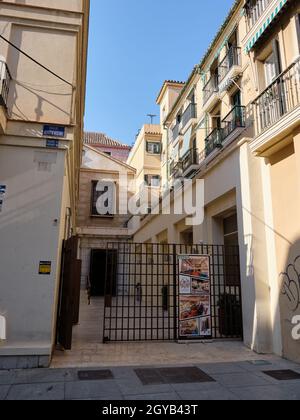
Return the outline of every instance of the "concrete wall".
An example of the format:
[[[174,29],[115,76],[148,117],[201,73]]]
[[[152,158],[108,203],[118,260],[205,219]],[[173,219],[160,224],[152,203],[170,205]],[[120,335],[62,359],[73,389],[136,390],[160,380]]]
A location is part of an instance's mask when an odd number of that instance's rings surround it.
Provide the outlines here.
[[[7,319],[7,340],[0,348],[0,355],[11,351],[12,355],[50,355],[54,339],[53,335],[55,314],[56,308],[54,304],[57,295],[59,275],[58,267],[60,239],[61,234],[60,227],[64,222],[61,218],[61,204],[63,192],[63,184],[65,168],[65,152],[61,151],[53,152],[46,152],[41,149],[9,147],[0,146],[0,183],[7,186],[7,191],[0,216],[1,275],[0,290],[0,313]],[[39,275],[39,261],[49,261],[52,265],[51,275]],[[46,165],[45,160],[52,162]]]
[[[1,234],[0,245],[3,250],[1,257],[0,310],[7,318],[7,339],[0,347],[0,367],[31,367],[46,366],[49,362],[55,342],[57,307],[61,264],[62,242],[76,232],[76,203],[79,187],[79,170],[82,148],[86,69],[89,5],[89,0],[44,1],[10,1],[1,3],[0,33],[7,39],[60,77],[55,76],[24,56],[15,48],[4,41],[0,42],[0,56],[7,64],[13,80],[10,84],[7,110],[1,109],[1,119],[0,142],[0,184],[8,186],[5,201],[0,217]],[[47,136],[43,135],[44,125],[63,125],[66,131],[63,137],[58,139],[58,147],[54,150],[47,148]],[[39,275],[39,261],[51,261],[51,275]]]
[[[269,162],[271,174],[271,184],[273,201],[274,223],[276,230],[276,235],[275,240],[277,260],[277,270],[280,293],[277,304],[280,307],[283,338],[283,353],[285,357],[289,357],[296,361],[300,362],[300,342],[295,341],[292,337],[292,331],[293,327],[292,320],[294,316],[300,315],[300,302],[292,302],[287,295],[289,284],[292,291],[292,285],[290,282],[297,280],[299,273],[300,264],[294,263],[300,254],[300,231],[299,214],[300,210],[299,187],[299,180],[296,176],[298,162],[293,140],[289,145],[270,157]]]

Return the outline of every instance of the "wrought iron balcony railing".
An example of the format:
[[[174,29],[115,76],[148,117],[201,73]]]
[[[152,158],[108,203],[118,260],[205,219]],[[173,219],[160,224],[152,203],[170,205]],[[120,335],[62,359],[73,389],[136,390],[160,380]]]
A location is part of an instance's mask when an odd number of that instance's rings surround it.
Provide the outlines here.
[[[182,123],[177,123],[173,129],[172,132],[172,140],[174,143],[177,139],[179,135],[180,131],[180,124]]]
[[[256,135],[260,135],[264,131],[275,124],[283,117],[298,106],[300,105],[300,58],[290,66],[282,73],[281,73],[275,81],[263,91],[253,103],[254,109],[254,114],[256,129]]]
[[[243,106],[235,106],[226,117],[222,120],[221,127],[213,130],[205,140],[206,148],[206,157],[208,157],[212,152],[218,148],[222,148],[224,141],[237,129],[241,128],[245,128],[246,124],[246,117],[245,119],[246,108]]]
[[[225,118],[223,119],[222,124],[222,139],[223,141],[227,139],[236,129],[241,128],[245,128],[246,124],[246,107],[242,106],[235,106]]]
[[[183,156],[182,161],[182,166],[183,172],[187,171],[191,167],[199,164],[198,150],[194,148],[192,148]]]
[[[213,94],[218,92],[219,78],[219,76],[215,74],[215,75],[212,76],[206,84],[203,89],[203,105],[205,105],[212,96]]]
[[[177,161],[179,162],[172,162],[170,166],[170,175],[174,178],[178,178],[182,177],[183,172],[182,161]]]
[[[197,111],[196,104],[192,103],[191,103],[185,111],[182,117],[182,126],[183,128],[188,124],[190,120],[196,118],[197,116]]]
[[[249,29],[251,29],[259,20],[267,8],[273,0],[247,0],[246,3],[245,7],[248,25]]]
[[[222,146],[222,142],[221,129],[217,128],[213,130],[205,140],[206,157],[208,157],[215,149],[223,147]]]
[[[227,75],[234,66],[240,66],[241,64],[241,48],[234,46],[232,46],[229,50],[219,66],[219,83],[222,82]]]
[[[3,107],[7,108],[8,97],[9,93],[11,78],[12,80],[8,67],[6,63],[2,61],[0,61],[0,106],[5,106]]]

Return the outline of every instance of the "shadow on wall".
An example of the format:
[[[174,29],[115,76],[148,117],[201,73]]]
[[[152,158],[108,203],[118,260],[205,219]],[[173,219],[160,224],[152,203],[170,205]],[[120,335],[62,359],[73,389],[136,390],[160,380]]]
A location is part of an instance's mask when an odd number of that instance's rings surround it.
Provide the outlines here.
[[[286,268],[284,272],[280,274],[280,287],[281,293],[279,297],[279,304],[281,316],[282,335],[283,347],[283,356],[286,358],[300,363],[300,340],[293,336],[293,330],[295,330],[295,317],[300,316],[300,238],[291,246],[286,263]]]

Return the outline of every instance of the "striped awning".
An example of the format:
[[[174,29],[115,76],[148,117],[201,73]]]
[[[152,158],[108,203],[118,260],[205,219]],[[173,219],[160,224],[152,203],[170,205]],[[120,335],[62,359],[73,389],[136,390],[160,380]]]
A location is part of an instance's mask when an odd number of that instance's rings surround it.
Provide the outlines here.
[[[277,5],[272,12],[273,13],[270,13],[268,17],[263,24],[255,34],[249,42],[246,47],[246,53],[249,53],[253,48],[265,32],[270,26],[279,13],[288,2],[290,0],[280,0]]]

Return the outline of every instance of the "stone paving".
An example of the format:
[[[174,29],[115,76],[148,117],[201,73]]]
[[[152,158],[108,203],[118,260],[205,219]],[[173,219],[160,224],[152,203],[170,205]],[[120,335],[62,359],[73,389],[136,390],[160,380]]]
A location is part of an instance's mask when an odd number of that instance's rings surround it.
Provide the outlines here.
[[[300,380],[278,381],[268,376],[263,372],[274,370],[292,370],[300,374],[300,365],[295,364],[276,357],[271,357],[260,359],[256,355],[256,359],[233,362],[189,364],[184,365],[188,367],[195,366],[210,376],[216,382],[196,383],[165,383],[157,385],[143,385],[141,381],[136,374],[134,367],[110,367],[114,379],[102,380],[79,380],[77,372],[83,369],[68,368],[62,369],[55,369],[0,371],[0,400],[104,400],[108,401],[121,400],[187,401],[214,400],[300,400]]]

